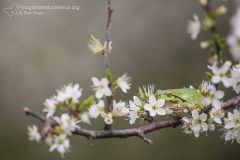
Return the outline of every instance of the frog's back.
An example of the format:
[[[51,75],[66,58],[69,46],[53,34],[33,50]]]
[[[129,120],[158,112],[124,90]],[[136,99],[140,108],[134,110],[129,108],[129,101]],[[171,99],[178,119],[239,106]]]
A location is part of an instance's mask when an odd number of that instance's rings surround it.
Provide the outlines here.
[[[195,89],[187,88],[184,88],[180,89],[173,89],[163,90],[159,90],[158,89],[157,94],[172,94],[185,100],[189,102],[193,102],[198,104],[202,104],[203,102],[204,97]]]

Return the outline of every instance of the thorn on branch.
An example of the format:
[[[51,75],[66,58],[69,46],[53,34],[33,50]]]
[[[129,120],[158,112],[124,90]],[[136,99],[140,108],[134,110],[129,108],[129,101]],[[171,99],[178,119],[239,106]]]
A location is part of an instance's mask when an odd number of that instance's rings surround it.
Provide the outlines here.
[[[148,144],[153,144],[152,140],[149,139],[145,137],[145,135],[143,131],[139,130],[137,132],[137,136],[142,139],[145,141],[143,142],[146,142]]]
[[[94,145],[95,139],[96,138],[90,137],[87,139],[89,140],[88,142],[92,147]]]

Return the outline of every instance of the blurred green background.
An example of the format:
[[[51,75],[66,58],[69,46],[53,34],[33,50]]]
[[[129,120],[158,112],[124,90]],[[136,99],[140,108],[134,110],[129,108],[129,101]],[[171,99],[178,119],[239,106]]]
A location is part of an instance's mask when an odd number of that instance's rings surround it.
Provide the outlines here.
[[[61,10],[45,11],[44,15],[34,15],[17,16],[10,18],[1,10],[0,15],[0,87],[0,160],[43,160],[61,159],[57,153],[49,153],[47,147],[44,143],[39,144],[28,141],[26,130],[27,126],[38,122],[30,117],[25,116],[22,109],[27,106],[38,112],[42,111],[43,101],[54,93],[57,88],[69,82],[78,83],[84,88],[84,96],[86,97],[92,93],[90,88],[92,76],[103,77],[103,58],[94,55],[87,49],[87,42],[91,34],[104,38],[106,15],[106,0],[20,0],[16,3],[32,5],[36,4],[45,5],[56,4],[79,5],[80,11],[65,11]],[[116,78],[126,72],[132,77],[132,90],[126,95],[118,95],[128,101],[137,91],[138,86],[150,84],[156,84],[156,88],[178,88],[191,85],[198,86],[205,77],[204,73],[207,62],[207,53],[199,47],[200,40],[206,38],[209,34],[202,34],[198,40],[192,41],[186,33],[186,25],[193,13],[202,13],[197,0],[113,0],[114,13],[113,18],[113,48],[110,58],[111,67]],[[154,141],[154,145],[148,145],[138,138],[131,138],[122,140],[112,139],[96,141],[94,146],[90,146],[85,138],[75,136],[72,140],[72,152],[66,156],[66,160],[88,159],[113,160],[131,159],[135,160],[154,159],[171,160],[175,159],[196,160],[227,160],[240,160],[239,145],[226,143],[220,138],[221,134],[214,134],[210,133],[206,137],[203,133],[198,139],[184,134],[180,128],[160,130],[147,136]],[[226,36],[229,31],[229,18],[235,10],[233,1],[229,0],[227,4],[230,12],[219,21],[219,29]],[[16,0],[0,0],[0,8],[10,7]],[[114,124],[114,128],[130,127],[127,122]],[[101,128],[101,124],[93,128]]]

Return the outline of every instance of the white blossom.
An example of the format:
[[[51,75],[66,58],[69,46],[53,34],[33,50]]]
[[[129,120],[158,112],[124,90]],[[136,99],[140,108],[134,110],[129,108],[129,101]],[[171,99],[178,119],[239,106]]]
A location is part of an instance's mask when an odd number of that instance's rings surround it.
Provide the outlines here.
[[[109,125],[110,125],[114,122],[113,121],[112,113],[103,113],[102,116],[104,118],[104,122]]]
[[[65,134],[70,135],[73,133],[71,132],[75,130],[80,127],[77,124],[81,121],[78,121],[74,118],[70,117],[67,113],[63,113],[65,114],[62,114],[60,118],[58,117],[54,117],[54,119],[59,125],[64,132]]]
[[[46,138],[45,136],[45,143],[49,146],[53,143],[54,139],[53,138],[54,136],[50,134],[48,134]]]
[[[99,39],[98,39],[93,35],[91,35],[91,37],[89,41],[88,48],[95,54],[104,54],[104,48]]]
[[[126,93],[128,92],[126,91],[130,89],[131,82],[130,84],[130,80],[131,81],[129,76],[126,75],[128,74],[124,74],[124,75],[118,78],[116,82],[117,84],[125,94]]]
[[[158,99],[158,101],[154,95],[150,95],[149,98],[149,103],[146,103],[144,106],[145,110],[149,111],[149,114],[154,117],[155,116],[158,114],[159,115],[165,115],[167,114],[164,108],[163,107],[165,103],[165,100],[163,99]]]
[[[214,107],[216,108],[220,108],[222,104],[220,100],[224,97],[224,92],[220,90],[217,90],[216,87],[208,82],[203,82],[201,86],[201,92],[204,96],[204,104],[205,106],[209,106],[210,104]]]
[[[201,30],[201,23],[199,19],[198,15],[194,14],[193,16],[193,20],[190,20],[187,28],[187,32],[190,34],[192,39],[195,40],[199,34]]]
[[[235,139],[236,141],[236,142],[240,144],[240,127],[238,127],[236,128],[227,130],[226,129],[224,133],[225,139],[225,141],[232,141],[232,143]]]
[[[182,120],[183,124],[182,129],[183,127],[183,132],[187,134],[192,134],[193,132],[192,128],[191,130],[191,125],[192,119],[188,117],[183,117]]]
[[[133,101],[129,101],[129,108],[130,106],[129,111],[130,109],[129,114],[130,124],[134,124],[137,118],[141,117],[140,116],[139,113],[142,106],[143,108],[143,102],[136,96],[134,96],[133,99]]]
[[[224,114],[225,115],[223,110],[221,108],[217,109],[219,108],[212,108],[209,113],[211,119],[212,118],[216,123],[221,124],[222,124],[222,118],[224,118]]]
[[[63,86],[61,89],[57,90],[57,94],[52,97],[53,98],[46,99],[44,103],[44,107],[43,112],[46,112],[47,114],[46,118],[47,117],[48,118],[53,116],[57,109],[57,106],[62,103],[67,102],[67,104],[69,100],[74,103],[78,102],[78,101],[82,94],[82,89],[81,89],[79,84],[76,84],[74,85],[70,83],[70,84]]]
[[[229,112],[228,113],[228,117],[224,119],[225,125],[225,127],[223,128],[228,129],[232,129],[238,127],[240,127],[240,114],[239,110],[235,109],[234,108],[233,113]]]
[[[230,51],[234,60],[240,62],[240,45],[239,40],[240,42],[240,37],[238,37],[234,35],[230,35],[229,37],[228,35],[227,42],[229,46]]]
[[[231,75],[231,79],[232,83],[231,87],[232,86],[234,91],[237,93],[239,93],[240,91],[240,64],[237,65],[236,64],[233,68],[232,66]]]
[[[64,86],[59,90],[57,90],[57,94],[55,98],[58,103],[67,102],[65,101],[71,100],[73,102],[77,102],[81,96],[82,94],[82,89],[81,89],[79,84],[76,84],[74,85],[70,83],[70,84]]]
[[[135,123],[137,118],[139,118],[139,115],[136,113],[138,112],[132,111],[131,110],[129,114],[130,124],[134,124]]]
[[[101,100],[97,103],[99,104],[92,104],[94,105],[90,106],[89,113],[90,117],[95,118],[95,120],[98,116],[103,114],[104,113],[104,109],[105,105],[103,100]]]
[[[101,98],[104,96],[111,96],[112,94],[112,92],[108,85],[109,85],[109,81],[105,78],[103,78],[100,80],[99,81],[96,77],[92,77],[93,87],[94,92],[95,90],[95,94],[96,98],[100,99]]]
[[[195,136],[195,137],[199,137],[199,135],[200,133],[208,130],[207,118],[207,114],[203,113],[199,114],[200,113],[196,110],[193,110],[192,113],[192,122],[191,129],[192,129]]]
[[[230,69],[231,65],[231,62],[230,61],[226,61],[222,66],[218,67],[218,65],[216,63],[211,66],[208,66],[208,67],[213,73],[213,77],[212,75],[211,82],[214,84],[220,84],[218,83],[222,82],[224,86],[228,88],[229,87],[231,86],[231,81],[229,77],[228,78],[228,73]]]
[[[39,132],[38,133],[38,129],[37,126],[33,125],[31,128],[29,125],[28,130],[28,132],[29,140],[39,142],[41,140],[41,136]]]
[[[104,54],[106,50],[107,44],[106,40],[103,46],[102,44],[99,39],[98,39],[93,35],[91,35],[88,45],[88,48],[95,54]],[[108,48],[110,52],[112,49],[112,42],[109,42],[109,48]]]
[[[198,110],[193,110],[191,113],[191,117],[184,117],[182,118],[183,124],[184,133],[188,134],[192,134],[192,133],[196,136],[194,137],[199,137],[199,134],[208,130],[214,130],[215,128],[215,126],[211,123],[213,122],[208,120],[207,114],[203,113],[199,114]]]
[[[128,113],[129,115],[129,108],[127,108],[125,102],[121,102],[121,101],[117,103],[114,99],[113,104],[113,108],[112,115],[113,117],[117,117],[126,116]]]
[[[46,117],[49,118],[53,116],[56,111],[56,108],[57,102],[54,97],[53,98],[47,99],[46,99],[44,103],[44,107],[43,112],[46,112],[47,113]]]
[[[232,17],[231,22],[232,30],[232,34],[238,37],[240,37],[240,28],[239,30],[240,22],[240,8],[238,8],[238,9],[234,16]]]
[[[53,142],[50,147],[49,151],[51,152],[55,150],[57,150],[57,152],[59,152],[63,157],[64,155],[64,154],[70,150],[70,142],[68,138],[67,140],[67,136],[64,134],[61,135],[56,137],[54,137]]]
[[[233,142],[235,138],[234,134],[234,130],[233,129],[231,130],[225,130],[224,133],[224,137],[225,141],[232,141]]]
[[[80,121],[84,123],[86,123],[90,125],[90,123],[91,125],[89,112],[85,112],[80,114],[80,118],[81,120]]]
[[[215,126],[213,122],[215,122],[215,120],[211,118],[208,118],[207,122],[208,128],[208,130],[213,131],[215,130]]]
[[[228,112],[228,117],[224,119],[224,123],[225,127],[224,125],[225,131],[224,130],[225,134],[224,132],[225,139],[226,141],[230,141],[231,139],[232,143],[235,139],[237,142],[238,143],[240,143],[240,111],[236,109],[234,109],[233,112],[234,113]]]
[[[239,62],[240,62],[240,26],[239,28],[240,24],[240,8],[238,8],[237,11],[231,20],[231,26],[232,28],[231,33],[228,37],[227,40],[230,50],[231,53],[233,57],[233,59]]]

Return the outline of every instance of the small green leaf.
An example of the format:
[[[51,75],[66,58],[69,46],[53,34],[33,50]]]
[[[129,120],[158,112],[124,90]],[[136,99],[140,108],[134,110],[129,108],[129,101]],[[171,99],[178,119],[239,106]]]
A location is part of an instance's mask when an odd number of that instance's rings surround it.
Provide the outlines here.
[[[209,78],[213,77],[212,76],[212,73],[210,72],[205,72],[206,76]]]
[[[144,91],[139,87],[138,96],[140,99],[144,99],[145,97]]]
[[[95,97],[91,96],[89,97],[85,100],[83,102],[80,107],[81,110],[85,110],[89,108],[94,102],[94,98]]]
[[[109,80],[113,79],[112,78],[112,74],[109,67],[108,69],[107,67],[105,74],[106,74],[106,78]]]

